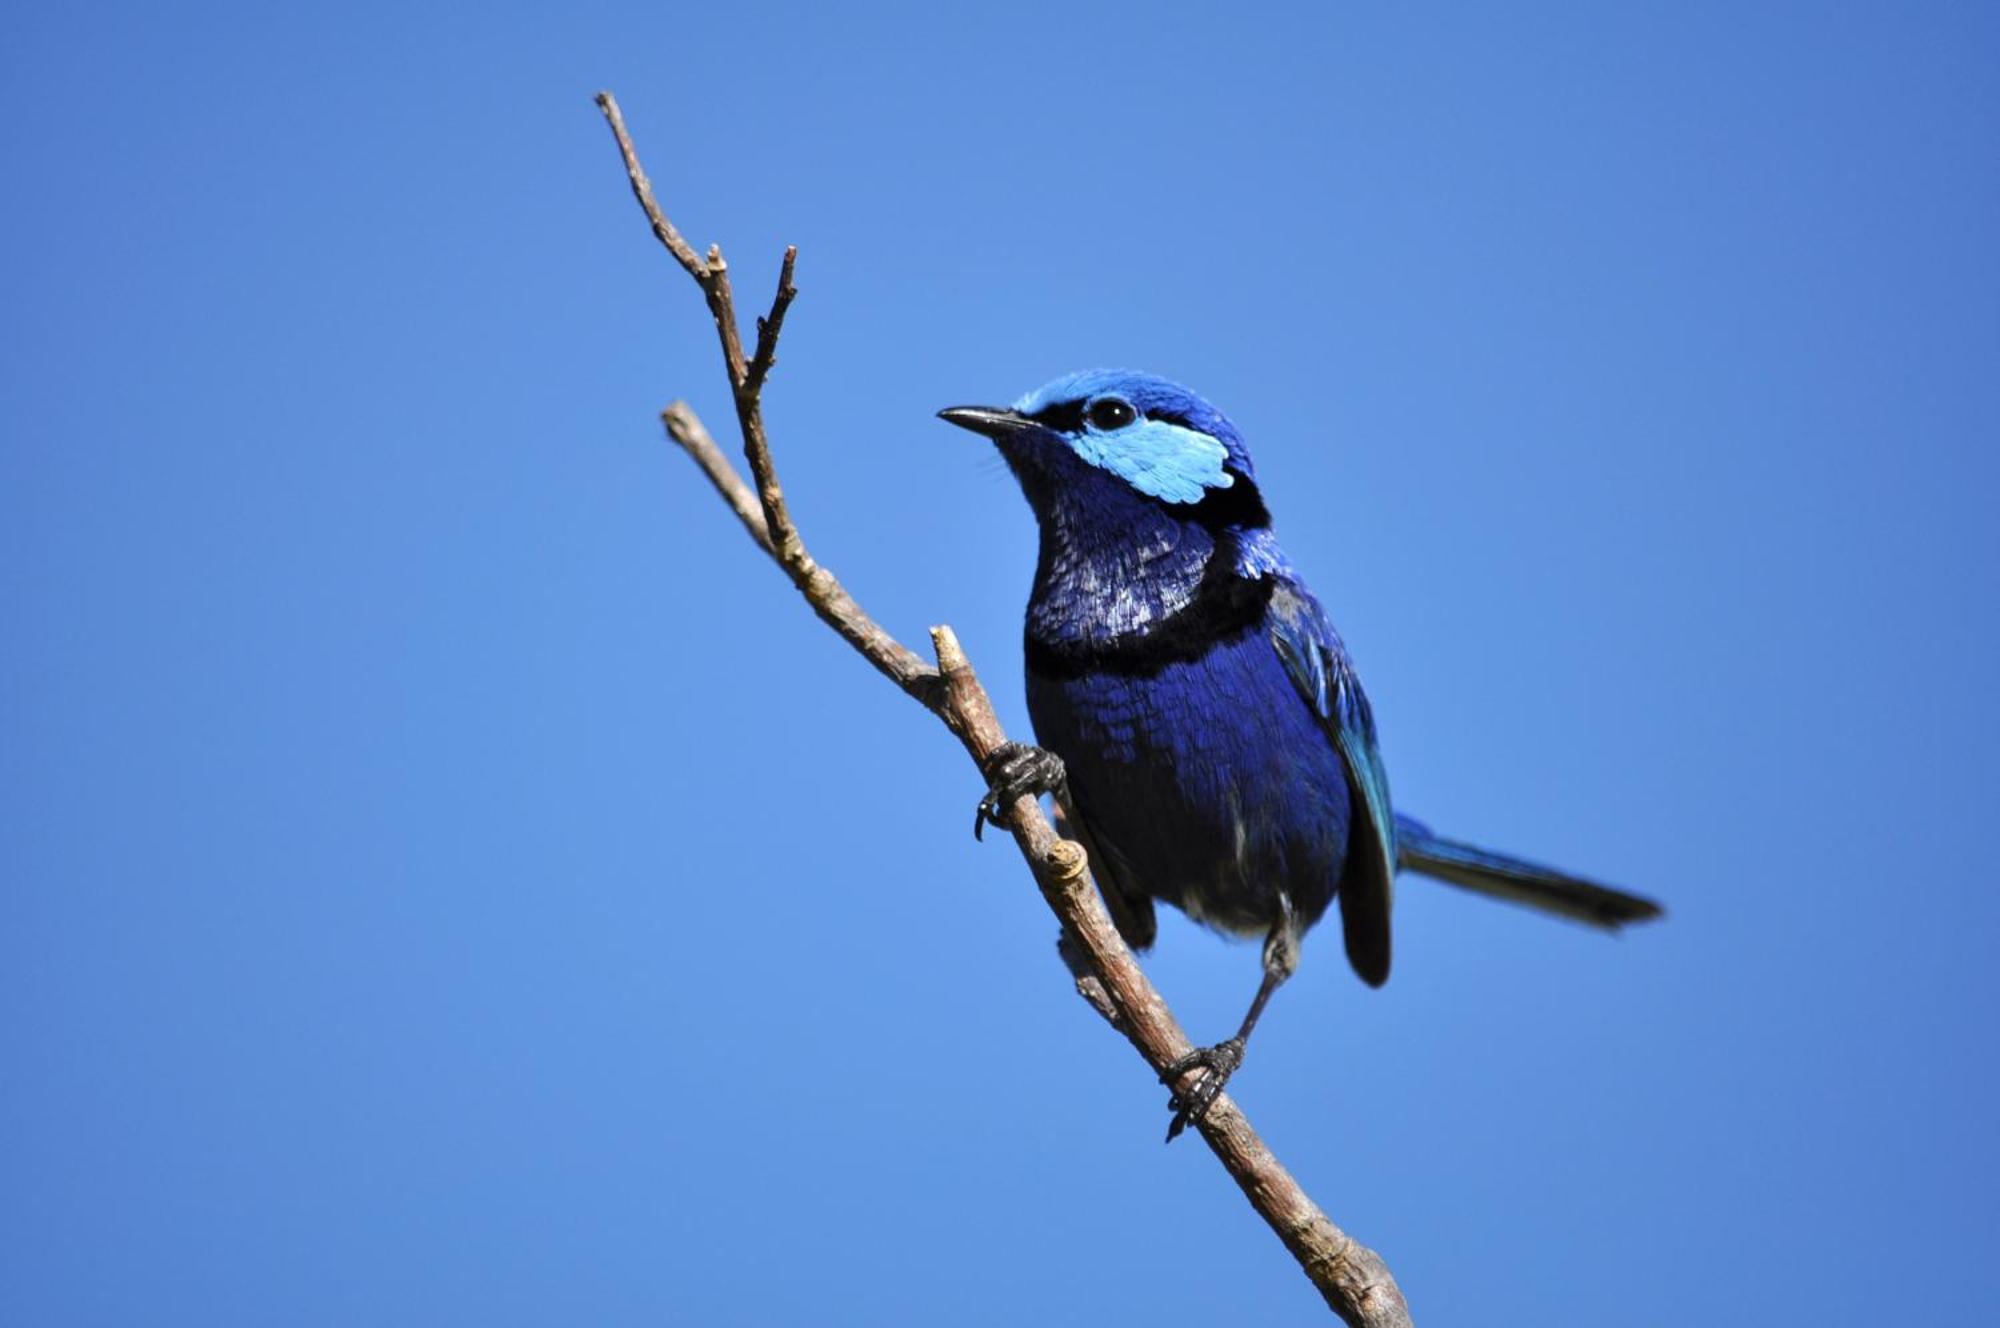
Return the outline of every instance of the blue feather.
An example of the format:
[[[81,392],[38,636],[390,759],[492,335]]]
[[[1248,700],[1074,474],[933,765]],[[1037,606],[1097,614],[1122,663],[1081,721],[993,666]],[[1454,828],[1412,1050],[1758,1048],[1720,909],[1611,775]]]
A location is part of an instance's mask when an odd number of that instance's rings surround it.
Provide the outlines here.
[[[1235,480],[1226,470],[1227,448],[1210,436],[1172,423],[1142,418],[1134,424],[1107,433],[1090,427],[1072,441],[1072,447],[1085,461],[1113,473],[1144,494],[1171,503],[1191,504],[1200,501],[1207,490],[1230,487]]]
[[[1488,896],[1517,902],[1610,930],[1662,915],[1659,905],[1577,876],[1511,856],[1439,836],[1413,817],[1396,817],[1396,843],[1398,865]]]
[[[1298,938],[1338,899],[1350,963],[1372,985],[1388,976],[1393,875],[1399,867],[1608,927],[1658,914],[1655,904],[1564,873],[1445,838],[1394,812],[1372,710],[1343,641],[1276,541],[1245,442],[1231,422],[1197,394],[1166,379],[1120,370],[1094,370],[1061,378],[1019,399],[1012,410],[954,408],[945,417],[993,437],[1037,515],[1042,540],[1027,617],[1028,702],[1038,739],[1066,763],[1074,811],[1121,930],[1135,946],[1151,942],[1155,899],[1229,932],[1265,933],[1267,987],[1288,973]]]
[[[1372,710],[1342,642],[1317,602],[1304,587],[1286,584],[1280,586],[1270,605],[1270,634],[1290,678],[1322,724],[1342,760],[1352,798],[1364,812],[1368,835],[1350,838],[1351,855],[1340,888],[1348,953],[1358,973],[1375,986],[1387,979],[1390,948],[1389,916],[1393,903],[1393,874],[1396,866],[1395,837],[1387,777],[1379,753]]]

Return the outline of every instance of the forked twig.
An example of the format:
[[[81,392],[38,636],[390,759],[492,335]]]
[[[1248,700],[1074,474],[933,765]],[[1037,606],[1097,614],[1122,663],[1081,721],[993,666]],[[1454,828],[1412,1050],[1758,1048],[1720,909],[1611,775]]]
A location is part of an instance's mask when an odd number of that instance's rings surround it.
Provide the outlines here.
[[[632,189],[657,238],[700,287],[716,324],[751,479],[746,483],[687,405],[677,401],[662,413],[667,431],[702,470],[760,547],[784,570],[815,612],[873,665],[940,719],[958,737],[980,769],[1006,739],[988,697],[949,626],[931,629],[935,669],[878,626],[828,570],[811,559],[785,505],[762,420],[760,395],[773,366],[784,317],[797,293],[793,278],[797,250],[787,248],[770,312],[758,320],[755,350],[745,359],[726,262],[716,246],[699,256],[658,206],[614,97],[606,91],[595,98],[617,142]],[[1088,966],[1077,985],[1093,1006],[1139,1050],[1157,1075],[1190,1052],[1190,1042],[1118,933],[1092,881],[1082,845],[1059,836],[1034,797],[1023,796],[1007,812],[1013,837],[1074,953]],[[1405,1300],[1381,1257],[1336,1228],[1270,1152],[1225,1091],[1196,1125],[1208,1145],[1338,1315],[1355,1328],[1407,1328],[1411,1321]],[[1200,1070],[1192,1070],[1178,1087],[1191,1087]]]

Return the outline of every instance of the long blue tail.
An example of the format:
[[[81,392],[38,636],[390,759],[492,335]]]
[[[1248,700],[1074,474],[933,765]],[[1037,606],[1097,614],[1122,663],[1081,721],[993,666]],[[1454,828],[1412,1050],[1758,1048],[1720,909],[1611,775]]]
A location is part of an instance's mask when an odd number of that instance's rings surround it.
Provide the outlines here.
[[[1398,866],[1490,896],[1523,904],[1613,931],[1625,925],[1658,917],[1664,912],[1658,903],[1533,863],[1438,836],[1415,819],[1398,814],[1395,819]]]

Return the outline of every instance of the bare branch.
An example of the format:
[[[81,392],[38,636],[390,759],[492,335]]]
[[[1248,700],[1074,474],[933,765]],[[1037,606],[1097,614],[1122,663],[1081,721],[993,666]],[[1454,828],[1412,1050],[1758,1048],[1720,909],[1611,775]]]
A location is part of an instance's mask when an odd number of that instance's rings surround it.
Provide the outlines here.
[[[696,280],[705,282],[708,275],[706,266],[658,206],[649,180],[642,169],[615,97],[608,91],[598,93],[595,101],[609,124],[622,156],[632,190],[660,241]]]
[[[774,360],[783,319],[796,292],[792,279],[796,250],[787,249],[770,314],[759,322],[755,353],[744,361],[726,265],[717,247],[700,260],[658,209],[613,98],[604,92],[597,97],[619,146],[635,194],[660,240],[700,286],[715,319],[753,481],[746,483],[684,402],[674,402],[662,415],[670,435],[698,464],[755,541],[780,565],[819,616],[874,665],[945,723],[979,766],[1006,740],[989,698],[950,627],[932,628],[935,671],[872,620],[832,574],[809,557],[785,506],[761,418],[760,394]],[[1084,847],[1058,835],[1036,798],[1023,796],[1007,812],[1013,837],[1082,968],[1077,988],[1109,1023],[1132,1042],[1157,1075],[1192,1049],[1190,1041],[1119,935],[1090,876]],[[1226,1092],[1197,1123],[1202,1137],[1337,1314],[1354,1328],[1408,1328],[1407,1305],[1382,1259],[1334,1226],[1263,1143]],[[1189,1088],[1200,1070],[1190,1070],[1184,1080]]]
[[[707,277],[697,279],[702,286],[718,330],[728,374],[737,397],[739,417],[747,386],[747,373],[733,301],[733,290],[729,269],[718,244],[710,244],[705,263]]]
[[[816,569],[792,521],[777,476],[761,414],[761,391],[764,377],[775,358],[776,342],[784,308],[789,304],[790,269],[795,260],[796,249],[788,249],[784,265],[785,275],[774,308],[768,334],[760,337],[759,355],[768,354],[754,382],[744,361],[726,266],[718,246],[710,249],[711,280],[708,284],[711,309],[715,311],[727,368],[734,386],[734,401],[745,453],[779,560],[796,579],[810,575]]]
[[[748,389],[754,393],[759,393],[774,363],[777,343],[785,314],[798,292],[792,280],[797,253],[796,246],[788,246],[783,257],[778,288],[768,316],[759,318],[757,344],[746,376]]]
[[[820,618],[908,694],[929,705],[938,683],[936,671],[873,621],[831,575],[811,558],[791,519],[773,463],[761,415],[760,390],[773,362],[784,314],[796,292],[791,279],[797,251],[788,248],[772,309],[760,332],[757,354],[761,366],[754,381],[744,358],[727,264],[718,246],[712,246],[703,260],[659,209],[613,94],[603,91],[595,98],[611,129],[634,192],[657,237],[701,289],[716,326],[754,489],[744,484],[690,408],[679,402],[662,414],[669,433],[703,469],[760,545],[770,552]]]
[[[776,550],[771,541],[757,494],[745,482],[715,442],[700,419],[685,401],[674,401],[662,411],[662,420],[669,435],[694,460],[738,517],[753,540],[768,554],[775,556]]]

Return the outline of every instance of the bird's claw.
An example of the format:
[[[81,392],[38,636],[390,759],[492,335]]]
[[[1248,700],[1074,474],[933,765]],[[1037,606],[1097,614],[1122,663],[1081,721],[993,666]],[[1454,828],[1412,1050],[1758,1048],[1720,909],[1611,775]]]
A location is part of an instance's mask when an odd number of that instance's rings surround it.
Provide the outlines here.
[[[1199,1068],[1206,1073],[1184,1092],[1176,1087],[1169,1101],[1169,1109],[1175,1113],[1165,1139],[1170,1143],[1192,1122],[1200,1122],[1229,1079],[1242,1063],[1245,1047],[1244,1038],[1234,1037],[1213,1046],[1195,1049],[1169,1066],[1161,1075],[1162,1082],[1172,1087],[1187,1072]]]
[[[974,832],[976,839],[983,839],[983,828],[988,823],[1005,829],[1007,809],[1020,797],[1063,792],[1066,782],[1066,772],[1061,759],[1049,750],[1010,741],[997,748],[989,755],[983,766],[990,788],[976,808]]]

